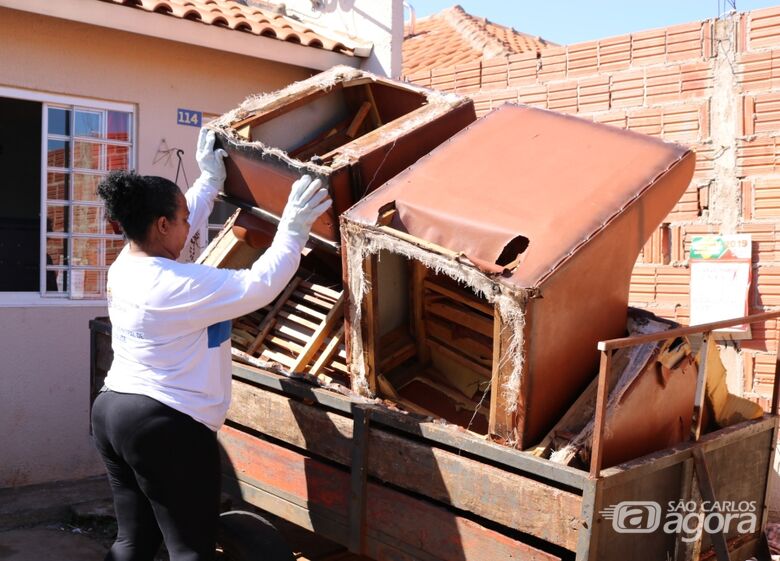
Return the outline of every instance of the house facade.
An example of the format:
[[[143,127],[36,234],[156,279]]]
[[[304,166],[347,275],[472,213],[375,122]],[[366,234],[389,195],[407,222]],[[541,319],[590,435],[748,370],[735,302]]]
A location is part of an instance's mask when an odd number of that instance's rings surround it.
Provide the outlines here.
[[[392,22],[403,20],[400,1],[351,1],[348,7],[313,7],[311,2],[288,2],[286,12],[257,2],[209,1],[0,0],[0,165],[4,171],[0,184],[5,203],[0,208],[0,387],[0,488],[89,476],[104,471],[89,433],[89,319],[106,314],[105,273],[124,242],[108,223],[94,187],[112,169],[136,169],[140,174],[167,176],[185,190],[199,174],[193,154],[200,124],[237,106],[247,96],[279,88],[339,63],[387,74],[400,73],[400,52],[393,52]],[[375,44],[359,38],[374,37]]]

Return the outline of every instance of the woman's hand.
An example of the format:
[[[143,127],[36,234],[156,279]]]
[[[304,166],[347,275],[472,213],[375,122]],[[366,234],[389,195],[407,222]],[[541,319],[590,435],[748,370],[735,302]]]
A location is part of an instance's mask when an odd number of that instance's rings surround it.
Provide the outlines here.
[[[306,242],[313,223],[330,207],[332,202],[328,195],[328,191],[322,187],[321,179],[313,179],[308,175],[304,175],[293,183],[290,194],[279,224],[279,230],[288,232],[302,244]]]
[[[226,177],[226,172],[223,159],[228,154],[222,149],[214,150],[215,138],[215,132],[201,127],[196,153],[196,159],[201,171],[201,178],[210,185],[220,189]]]

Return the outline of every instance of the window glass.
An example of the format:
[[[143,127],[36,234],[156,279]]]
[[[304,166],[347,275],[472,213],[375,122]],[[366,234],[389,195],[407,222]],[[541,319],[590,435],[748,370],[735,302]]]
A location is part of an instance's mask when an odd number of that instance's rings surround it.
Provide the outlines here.
[[[102,112],[97,112],[78,110],[75,112],[74,127],[74,135],[79,137],[100,138],[102,135]]]
[[[6,204],[0,206],[0,270],[8,273],[0,276],[0,292],[40,292],[43,296],[79,298],[104,298],[106,272],[125,244],[122,234],[108,222],[103,202],[97,194],[97,185],[113,169],[134,169],[134,112],[116,110],[99,101],[68,104],[61,99],[55,104],[23,99],[25,93],[20,91],[17,97],[0,97],[0,138],[14,138],[13,150],[0,151],[0,169],[12,170],[9,180],[0,184],[0,191],[7,190]]]
[[[69,228],[69,207],[62,205],[47,205],[47,212],[46,231],[53,233],[67,233]]]
[[[102,251],[104,247],[105,241],[97,238],[72,238],[72,265],[79,266],[98,266],[102,264],[101,261]]]
[[[46,265],[65,266],[68,264],[68,238],[54,238],[50,237],[47,239],[46,248],[47,254],[46,261]]]
[[[107,140],[126,141],[130,141],[131,113],[112,111],[108,111],[107,130]]]
[[[79,173],[73,173],[73,199],[80,201],[101,201],[97,193],[97,187],[104,176],[100,175],[85,174]]]
[[[47,200],[68,200],[69,197],[68,190],[69,176],[65,173],[51,172],[47,174]]]
[[[48,294],[63,294],[68,292],[68,274],[67,270],[46,268],[46,279],[45,292]]]
[[[104,146],[97,143],[75,141],[74,146],[73,167],[76,168],[98,170],[101,168],[101,154]]]
[[[103,208],[98,206],[89,206],[73,205],[73,213],[72,232],[78,234],[105,234],[111,232],[107,229],[108,225],[103,216]]]
[[[49,107],[48,112],[48,133],[53,134],[66,136],[70,136],[70,111],[65,109]]]
[[[48,139],[48,145],[47,164],[49,167],[68,168],[70,163],[70,156],[69,152],[70,148],[70,142],[66,141]]]
[[[111,263],[114,261],[121,251],[126,243],[124,239],[113,239],[111,240],[106,240],[105,254],[106,262]]]
[[[91,270],[82,270],[76,269],[72,271],[72,279],[71,296],[74,298],[98,298],[103,296],[104,289],[106,281],[106,275],[105,271]]]
[[[129,166],[129,147],[125,146],[121,146],[107,145],[107,170],[126,170]]]

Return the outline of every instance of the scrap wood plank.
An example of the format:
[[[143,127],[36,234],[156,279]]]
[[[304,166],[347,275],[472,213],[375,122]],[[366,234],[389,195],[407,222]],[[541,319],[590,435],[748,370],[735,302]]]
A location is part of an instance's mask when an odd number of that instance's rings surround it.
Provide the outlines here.
[[[370,476],[511,528],[527,533],[571,550],[576,548],[582,497],[501,468],[379,428],[375,424],[370,431],[368,472]],[[239,380],[233,380],[233,400],[227,417],[234,422],[345,466],[350,465],[353,423],[351,418],[272,392],[262,391]]]
[[[412,307],[412,330],[416,339],[418,360],[424,365],[430,362],[430,353],[428,348],[425,344],[426,337],[426,330],[423,295],[424,297],[424,282],[427,275],[427,268],[421,263],[417,261],[412,261],[411,265],[412,269],[412,277],[410,285],[410,299]]]
[[[486,379],[491,379],[492,373],[491,367],[478,363],[471,358],[458,352],[439,342],[429,337],[425,342],[431,350],[434,350],[468,368]]]
[[[465,354],[473,356],[476,362],[491,364],[493,349],[492,344],[488,344],[486,339],[480,340],[473,336],[462,336],[453,325],[431,318],[425,321],[426,331],[433,337],[451,346],[456,347]]]
[[[195,262],[201,264],[205,264],[217,267],[221,265],[228,254],[235,249],[238,244],[242,242],[233,234],[232,228],[242,210],[237,210],[230,217],[214,239],[208,245],[201,255],[197,258]]]
[[[378,128],[383,126],[383,122],[379,113],[376,101],[371,88],[370,84],[366,83],[365,86],[366,96],[371,106],[371,112],[375,127]]]
[[[304,160],[309,158],[301,158],[302,155],[314,150],[315,153],[317,145],[332,135],[337,134],[340,129],[344,129],[349,124],[347,120],[343,120],[327,128],[310,141],[292,150],[288,153],[291,158]]]
[[[361,105],[352,121],[349,125],[346,133],[349,138],[354,138],[365,120],[365,119],[372,107],[371,103],[365,100]]]
[[[493,337],[493,322],[492,318],[485,318],[480,315],[470,313],[459,306],[446,301],[426,299],[425,305],[425,309],[427,313],[433,314],[445,319],[473,330],[488,337]]]
[[[319,324],[311,321],[300,315],[282,309],[282,310],[278,312],[278,317],[287,320],[292,324],[296,324],[307,329],[316,330]]]
[[[335,333],[330,338],[312,367],[310,371],[314,375],[319,374],[326,364],[330,362],[335,354],[338,350],[339,344],[344,340],[344,324],[342,323]]]
[[[252,343],[247,349],[248,354],[254,354],[263,343],[263,341],[273,327],[276,320],[276,315],[283,306],[286,301],[295,290],[302,280],[300,277],[294,277],[277,299],[276,302],[258,327],[259,331],[258,335]]]
[[[450,298],[475,309],[487,315],[492,317],[494,312],[493,308],[490,304],[483,300],[478,298],[476,294],[473,296],[465,294],[460,291],[454,290],[436,282],[432,279],[426,278],[423,284],[424,288]]]
[[[435,373],[429,375],[417,377],[413,380],[428,386],[444,395],[454,402],[456,406],[461,407],[470,411],[477,411],[489,418],[489,408],[482,405],[477,401],[472,400],[457,390],[448,386],[444,383],[439,382],[434,379]]]
[[[299,312],[303,315],[311,316],[311,317],[320,321],[324,320],[327,314],[305,305],[292,299],[296,298],[298,293],[296,292],[285,302],[284,307],[295,312]]]
[[[300,327],[296,324],[285,320],[285,322],[278,318],[273,329],[278,334],[286,336],[299,342],[303,345],[306,345],[309,341],[312,335],[306,328]]]
[[[314,292],[326,297],[326,300],[330,300],[330,305],[331,305],[342,296],[342,291],[332,289],[323,285],[306,280],[302,280],[300,285],[304,288],[307,288]]]
[[[505,385],[511,375],[513,365],[509,357],[508,349],[511,348],[511,329],[503,324],[499,311],[496,309],[493,322],[493,361],[491,375],[490,407],[489,422],[489,434],[511,445],[517,445],[518,440],[514,425],[515,420],[513,414],[509,412],[511,408],[505,398],[505,392],[501,390]]]
[[[364,257],[362,265],[365,281],[371,288],[364,296],[363,300],[360,304],[362,309],[361,320],[361,331],[363,335],[364,347],[363,358],[368,390],[372,395],[376,393],[377,383],[376,379],[378,360],[378,355],[381,345],[379,333],[378,312],[379,303],[378,298],[378,254],[374,254]],[[361,389],[353,385],[353,389]]]
[[[410,559],[422,561],[446,560],[491,561],[502,559],[521,559],[525,561],[558,561],[559,556],[546,552],[435,504],[370,481],[366,490],[366,555],[379,561]],[[345,470],[226,426],[218,435],[226,454],[223,472],[261,493],[275,498],[278,502],[267,500],[260,504],[273,513],[277,507],[281,515],[290,517],[291,506],[305,511],[295,520],[310,528],[327,528],[331,538],[347,544],[349,537],[350,472]],[[244,496],[255,497],[255,493],[248,489]]]
[[[299,290],[294,293],[292,297],[293,299],[302,301],[307,305],[312,304],[320,307],[327,310],[333,305],[333,301],[329,300],[324,300],[318,297],[314,293],[306,292]]]
[[[323,343],[327,335],[333,328],[336,323],[343,315],[344,295],[342,294],[328,313],[325,319],[314,332],[297,358],[293,365],[293,370],[299,370],[304,368],[314,356]]]

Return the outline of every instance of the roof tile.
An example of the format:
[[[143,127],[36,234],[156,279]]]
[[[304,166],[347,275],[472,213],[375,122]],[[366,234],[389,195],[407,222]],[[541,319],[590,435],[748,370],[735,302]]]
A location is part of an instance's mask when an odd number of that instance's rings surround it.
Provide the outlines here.
[[[348,41],[325,36],[320,30],[314,29],[305,22],[274,11],[253,6],[247,6],[233,0],[99,0],[146,11],[199,22],[265,37],[269,37],[310,47],[333,51],[353,56],[358,45],[345,45]]]
[[[408,24],[405,30],[406,34],[403,44],[403,75],[407,77],[432,68],[459,65],[481,60],[528,52],[538,52],[555,44],[538,37],[532,36],[469,14],[462,9],[459,4],[437,13],[417,20],[413,35]]]

